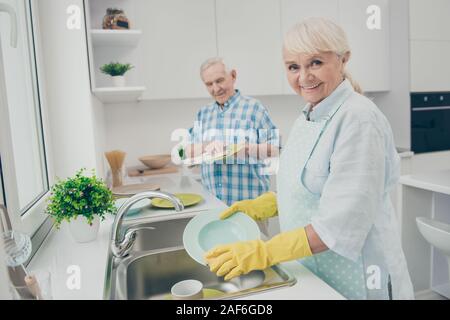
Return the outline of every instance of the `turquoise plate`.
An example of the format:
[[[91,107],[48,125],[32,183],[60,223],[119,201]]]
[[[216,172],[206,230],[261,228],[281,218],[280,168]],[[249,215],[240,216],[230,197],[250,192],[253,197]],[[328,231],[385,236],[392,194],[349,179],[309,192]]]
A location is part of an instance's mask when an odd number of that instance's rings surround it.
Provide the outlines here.
[[[151,201],[149,200],[151,199],[143,199],[134,204],[133,205],[128,211],[126,215],[128,216],[137,214],[138,213],[143,209],[150,206]],[[119,198],[115,200],[115,205],[118,210],[121,206],[128,198]]]
[[[250,240],[260,239],[260,231],[256,222],[244,213],[238,212],[225,220],[221,220],[219,216],[222,210],[214,210],[200,213],[189,221],[185,229],[183,235],[183,241],[184,247],[188,254],[196,261],[201,264],[206,265],[204,258],[205,253],[217,245]]]

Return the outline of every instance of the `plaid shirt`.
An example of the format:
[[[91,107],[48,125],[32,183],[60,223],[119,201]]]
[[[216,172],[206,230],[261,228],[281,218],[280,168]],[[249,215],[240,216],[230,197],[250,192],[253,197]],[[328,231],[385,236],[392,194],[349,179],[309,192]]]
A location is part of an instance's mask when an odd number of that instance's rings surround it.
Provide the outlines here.
[[[254,144],[268,143],[275,146],[279,146],[279,135],[278,130],[272,122],[265,107],[258,100],[248,97],[242,96],[237,89],[235,94],[224,104],[223,109],[215,102],[204,107],[197,113],[197,118],[194,127],[190,129],[191,143],[207,143],[213,140],[223,141],[227,144],[239,143],[245,141]],[[266,166],[263,161],[252,159],[227,159],[225,163],[221,160],[210,163],[201,163],[202,184],[219,199],[230,205],[236,201],[247,199],[252,199],[269,190],[269,177],[264,170]]]

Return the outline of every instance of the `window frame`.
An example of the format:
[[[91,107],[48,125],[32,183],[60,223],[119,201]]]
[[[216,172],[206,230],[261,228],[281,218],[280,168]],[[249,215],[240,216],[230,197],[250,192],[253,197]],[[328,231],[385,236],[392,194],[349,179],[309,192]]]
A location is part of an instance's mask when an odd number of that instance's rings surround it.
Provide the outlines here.
[[[4,94],[0,96],[0,111],[4,116],[0,117],[0,151],[2,171],[3,193],[5,197],[3,201],[8,210],[11,223],[13,229],[19,230],[32,236],[36,234],[43,234],[42,227],[50,225],[51,228],[50,218],[45,214],[45,210],[48,198],[50,194],[50,189],[54,182],[54,174],[50,138],[50,129],[46,96],[45,79],[41,42],[41,37],[39,25],[39,14],[38,5],[36,0],[21,0],[25,2],[25,7],[31,16],[32,36],[34,44],[34,49],[35,79],[33,81],[37,87],[37,91],[38,101],[40,105],[40,115],[41,125],[40,130],[41,142],[44,146],[44,160],[47,173],[48,190],[41,194],[25,212],[21,215],[19,201],[17,191],[17,183],[15,167],[13,155],[11,130],[10,125],[8,107],[6,99]],[[0,64],[0,91],[5,91],[4,72],[2,64]],[[39,240],[33,251],[39,246],[43,239]],[[6,41],[2,41],[2,46],[10,44]],[[3,59],[1,51],[0,53],[0,59]],[[43,232],[47,234],[49,230]]]

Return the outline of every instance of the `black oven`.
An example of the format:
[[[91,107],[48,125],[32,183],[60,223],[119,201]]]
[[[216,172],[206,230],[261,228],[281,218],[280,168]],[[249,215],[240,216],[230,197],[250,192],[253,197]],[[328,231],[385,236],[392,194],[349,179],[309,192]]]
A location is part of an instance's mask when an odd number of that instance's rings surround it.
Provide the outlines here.
[[[450,150],[450,92],[441,93],[437,92],[431,93],[411,93],[411,149],[416,153],[421,153],[446,150]]]

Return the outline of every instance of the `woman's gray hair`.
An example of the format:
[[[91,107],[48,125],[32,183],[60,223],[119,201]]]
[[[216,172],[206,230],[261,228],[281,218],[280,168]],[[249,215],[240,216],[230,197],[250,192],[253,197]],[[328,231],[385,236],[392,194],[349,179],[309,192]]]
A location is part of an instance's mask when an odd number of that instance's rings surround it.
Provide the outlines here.
[[[229,71],[233,70],[226,62],[223,57],[213,57],[209,58],[202,63],[200,69],[200,76],[202,76],[203,72],[210,67],[217,64],[221,64],[224,65],[226,73],[227,72],[231,72]]]
[[[351,52],[347,37],[343,29],[338,25],[332,21],[325,18],[310,17],[305,19],[291,28],[285,35],[283,43],[284,49],[291,54],[314,54],[322,52],[333,52],[340,56]],[[344,72],[344,77],[350,81],[355,91],[362,93],[360,86],[353,80],[348,72]]]

